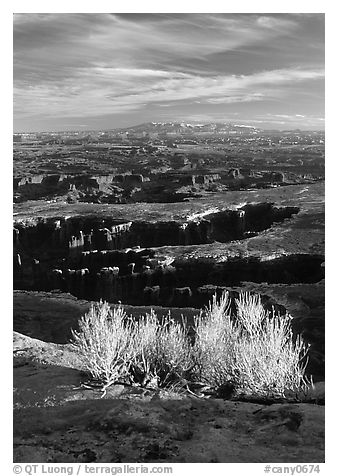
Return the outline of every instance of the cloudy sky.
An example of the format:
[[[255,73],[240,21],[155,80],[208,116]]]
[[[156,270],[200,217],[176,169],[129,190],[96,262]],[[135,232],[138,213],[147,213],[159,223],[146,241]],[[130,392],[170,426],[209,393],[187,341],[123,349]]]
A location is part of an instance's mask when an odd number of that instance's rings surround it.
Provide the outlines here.
[[[14,14],[14,131],[107,129],[138,124],[147,121],[230,122],[254,125],[265,128],[285,129],[289,128],[324,129],[324,14],[107,14],[90,13],[78,14],[60,13],[35,14]]]

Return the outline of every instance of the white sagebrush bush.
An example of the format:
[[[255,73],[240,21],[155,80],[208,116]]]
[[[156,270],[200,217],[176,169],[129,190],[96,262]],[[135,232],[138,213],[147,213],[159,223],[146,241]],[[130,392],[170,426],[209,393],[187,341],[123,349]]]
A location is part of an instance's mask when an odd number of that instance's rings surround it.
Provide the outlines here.
[[[135,337],[134,341],[135,351],[135,358],[133,362],[131,370],[132,380],[145,386],[155,379],[157,379],[157,375],[154,366],[154,362],[156,362],[156,357],[157,353],[156,346],[158,326],[157,318],[154,312],[149,313],[144,316],[141,316],[135,324]]]
[[[225,383],[233,380],[235,376],[234,359],[236,345],[238,338],[239,331],[235,323],[231,320],[230,313],[230,302],[228,293],[224,293],[218,302],[215,295],[206,311],[195,318],[195,340],[193,348],[193,357],[195,365],[195,378],[200,381],[215,387],[219,387]]]
[[[218,389],[227,384],[233,385],[238,394],[271,398],[292,395],[306,391],[308,384],[305,378],[305,359],[308,349],[300,337],[293,337],[290,315],[280,316],[265,310],[259,296],[242,293],[236,301],[237,316],[232,316],[230,310],[230,298],[228,293],[224,293],[218,301],[215,296],[206,311],[195,318],[194,327],[194,340],[193,345],[188,335],[185,321],[177,322],[168,316],[159,320],[154,312],[141,317],[136,321],[126,315],[122,307],[112,308],[106,303],[102,302],[92,305],[88,313],[79,320],[79,331],[73,331],[73,346],[77,349],[85,369],[106,388],[112,383],[123,379],[146,386],[151,384],[167,387],[189,380],[197,381]]]
[[[300,337],[294,340],[291,328],[291,319],[290,315],[282,316],[271,314],[264,309],[259,296],[242,293],[236,301],[237,315],[236,319],[231,318],[229,294],[225,292],[218,302],[215,297],[205,314],[195,319],[195,329],[196,337],[193,352],[195,363],[195,369],[200,380],[217,388],[228,383],[234,384],[239,394],[267,397],[281,397],[287,394],[300,392],[306,390],[307,384],[304,375],[304,367],[301,363],[304,359],[307,349]]]
[[[168,316],[164,317],[160,323],[156,315],[153,311],[151,313],[141,317],[135,326],[135,348],[136,354],[133,366],[134,378],[138,378],[143,386],[155,381],[159,386],[164,386],[182,378],[186,371],[191,367],[190,352],[190,348],[185,325],[174,321]]]
[[[242,293],[236,301],[237,313],[237,324],[242,328],[241,337],[238,343],[238,348],[236,355],[238,370],[242,390],[246,393],[280,397],[306,391],[308,383],[305,377],[305,360],[308,349],[300,336],[294,338],[291,326],[292,317],[288,314],[281,316],[274,313],[270,314],[264,308],[261,302],[260,296]]]
[[[159,361],[162,374],[161,380],[165,383],[178,379],[184,378],[186,374],[192,367],[191,356],[191,350],[190,341],[187,334],[186,322],[183,318],[181,322],[177,322],[169,317],[165,317],[159,327],[158,340],[158,361]]]
[[[85,370],[89,372],[93,378],[101,382],[103,386],[107,386],[128,375],[130,365],[134,358],[135,353],[134,344],[134,327],[132,321],[127,317],[123,308],[119,307],[113,309],[105,302],[100,301],[99,303],[93,304],[90,309],[79,321],[79,331],[72,331],[72,343],[79,353]]]
[[[105,302],[100,302],[92,305],[89,311],[79,321],[79,331],[72,331],[72,343],[79,353],[84,369],[105,388],[118,380],[126,380],[143,385],[155,384],[162,386],[170,385],[174,382],[179,380],[191,365],[190,356],[190,348],[185,323],[181,324],[173,320],[168,316],[159,321],[156,315],[153,311],[135,321],[128,317],[122,307],[112,308]]]

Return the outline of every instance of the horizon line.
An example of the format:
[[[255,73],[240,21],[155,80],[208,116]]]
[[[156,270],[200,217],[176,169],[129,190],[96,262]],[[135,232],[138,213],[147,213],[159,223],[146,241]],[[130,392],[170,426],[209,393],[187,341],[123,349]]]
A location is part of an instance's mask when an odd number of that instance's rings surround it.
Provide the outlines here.
[[[101,128],[99,129],[71,129],[67,130],[63,129],[43,130],[27,131],[13,131],[13,135],[20,134],[48,133],[77,132],[110,132],[123,129],[130,129],[134,127],[140,127],[140,126],[153,123],[153,121],[149,121],[145,122],[123,127],[118,127],[106,129]],[[322,129],[311,128],[307,129],[302,129],[298,127],[288,129],[288,128],[279,129],[277,128],[262,128],[255,126],[249,126],[243,125],[243,127],[254,128],[264,132],[270,131],[287,132],[291,131],[310,132],[325,132],[325,127]],[[218,124],[230,124],[234,126],[242,126],[242,124],[236,124],[232,122],[225,122],[213,121],[211,122],[198,122],[199,125]],[[154,122],[160,124],[170,124],[168,123],[178,124],[186,121],[170,121],[166,122]],[[195,121],[189,121],[189,123],[193,123]]]

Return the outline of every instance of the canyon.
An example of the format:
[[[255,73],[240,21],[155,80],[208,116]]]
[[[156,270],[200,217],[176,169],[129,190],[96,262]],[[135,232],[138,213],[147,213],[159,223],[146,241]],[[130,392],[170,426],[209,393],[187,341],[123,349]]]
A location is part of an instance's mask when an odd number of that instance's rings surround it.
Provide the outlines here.
[[[13,231],[14,247],[14,282],[16,288],[40,290],[60,289],[83,298],[97,299],[102,298],[111,301],[134,302],[142,300],[141,296],[145,289],[150,290],[154,287],[160,287],[166,295],[180,294],[180,288],[189,286],[192,275],[195,282],[190,284],[195,288],[204,284],[228,284],[246,280],[258,280],[261,273],[269,283],[281,278],[273,277],[271,262],[265,264],[257,258],[240,259],[235,257],[222,264],[205,263],[199,271],[197,264],[187,266],[176,260],[168,265],[156,257],[156,248],[163,246],[190,246],[217,242],[226,243],[235,240],[242,240],[292,216],[300,210],[296,207],[287,207],[279,208],[267,203],[253,205],[247,205],[241,209],[209,213],[185,222],[147,222],[143,221],[127,222],[117,222],[108,217],[78,217],[38,220],[28,224],[15,222]],[[283,265],[290,281],[300,279],[292,275],[292,270],[310,267],[310,273],[303,279],[316,279],[316,267],[320,266],[320,258],[303,255],[288,257]],[[150,295],[151,304],[156,304],[150,292],[146,292]],[[195,277],[200,273],[200,279]]]
[[[14,303],[14,456],[16,462],[134,462],[201,462],[324,461],[325,345],[325,307],[324,182],[317,182],[265,189],[239,190],[208,194],[178,203],[73,203],[50,200],[32,200],[14,204],[13,237]],[[152,389],[115,384],[110,387],[103,399],[101,390],[84,386],[86,376],[70,342],[79,320],[95,301],[106,300],[113,306],[122,306],[135,321],[153,310],[160,320],[168,316],[191,327],[196,316],[203,312],[215,295],[219,298],[225,290],[230,294],[232,306],[241,291],[259,295],[266,310],[280,315],[291,314],[293,335],[301,335],[308,347],[306,375],[314,384],[305,400],[276,402],[225,399],[203,394],[192,395],[173,389]],[[302,423],[293,428],[293,418]]]
[[[188,309],[194,309],[195,314],[206,307],[215,294],[218,298],[226,289],[234,297],[244,290],[261,294],[268,308],[285,314],[301,304],[302,313],[294,321],[294,329],[305,336],[312,347],[309,354],[309,373],[314,374],[316,380],[324,378],[324,243],[323,239],[324,217],[323,202],[320,198],[321,183],[308,186],[296,186],[257,192],[229,192],[227,201],[221,196],[193,201],[183,207],[176,204],[164,210],[159,204],[111,205],[80,204],[53,208],[37,202],[29,205],[39,208],[37,213],[29,213],[16,204],[13,233],[14,287],[19,292],[50,293],[74,297],[85,302],[102,300],[130,307],[134,316],[137,309],[163,309],[160,314],[174,309],[181,310],[177,315],[186,314]],[[305,304],[309,301],[309,289],[318,298],[314,306]],[[286,302],[284,293],[287,288],[287,295],[297,288],[297,296]],[[276,288],[280,290],[277,296],[269,297]],[[70,338],[70,326],[65,335]]]

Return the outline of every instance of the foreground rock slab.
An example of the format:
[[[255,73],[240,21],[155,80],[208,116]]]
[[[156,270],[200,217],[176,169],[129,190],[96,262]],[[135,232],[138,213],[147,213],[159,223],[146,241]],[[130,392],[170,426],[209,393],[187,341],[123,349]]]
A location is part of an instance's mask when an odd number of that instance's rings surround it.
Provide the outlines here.
[[[103,399],[101,390],[83,388],[81,384],[80,364],[69,345],[47,343],[14,332],[14,461],[39,463],[84,462],[110,463],[137,462],[234,462],[286,462],[319,463],[324,461],[324,406],[306,403],[262,405],[226,400],[187,396],[176,390],[162,391],[128,387],[123,385],[112,386]]]

